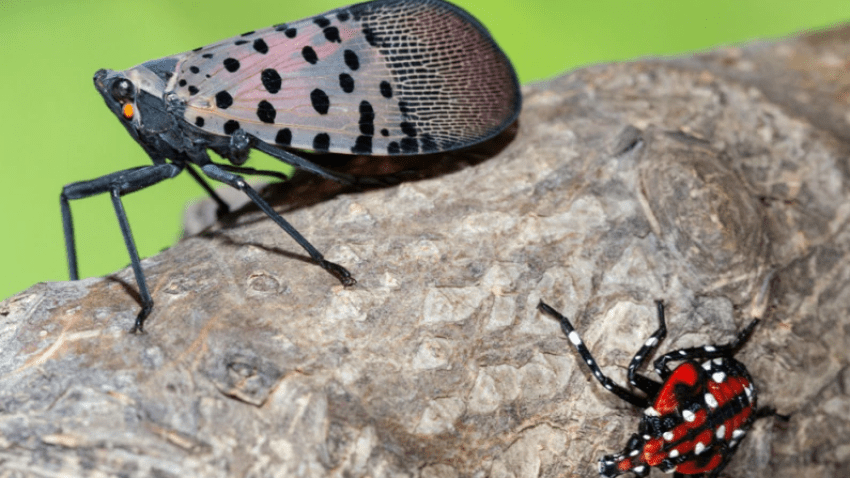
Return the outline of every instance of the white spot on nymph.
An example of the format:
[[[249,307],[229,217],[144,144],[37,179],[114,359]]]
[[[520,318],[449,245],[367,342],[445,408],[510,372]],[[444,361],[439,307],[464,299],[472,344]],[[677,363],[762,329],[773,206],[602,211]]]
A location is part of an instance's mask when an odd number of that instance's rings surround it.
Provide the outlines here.
[[[705,401],[705,402],[708,406],[708,407],[712,409],[717,408],[718,404],[718,403],[714,396],[710,393],[706,393],[704,397]]]
[[[644,412],[644,415],[649,416],[656,417],[660,416],[660,413],[652,407],[648,407]]]
[[[658,342],[657,338],[656,337],[652,337],[646,341],[645,346],[650,347],[654,347]]]
[[[594,372],[594,375],[599,378],[601,378],[602,375],[600,371],[599,372],[598,370]]]
[[[612,390],[613,387],[612,386],[610,383],[606,383],[604,386],[606,389],[611,390]]]
[[[663,439],[668,442],[673,440],[674,439],[674,435],[673,432],[669,431],[667,431],[662,434]]]
[[[695,445],[694,449],[694,453],[697,454],[697,455],[702,453],[706,448],[705,444],[701,443],[703,442],[699,442]]]
[[[745,434],[745,432],[739,429],[737,429],[733,431],[732,436],[733,439],[737,439],[741,437]]]
[[[685,355],[688,353],[684,350],[680,350],[679,353],[679,355]]]
[[[674,449],[670,451],[668,455],[669,458],[675,458],[679,456],[679,451],[676,449]]]
[[[640,450],[635,449],[630,452],[629,455],[631,457],[637,456],[640,452]]]
[[[568,337],[571,342],[575,345],[580,345],[582,342],[580,337],[576,331],[573,331],[569,333]]]
[[[711,362],[707,361],[702,364],[702,368],[707,371],[711,370]]]
[[[753,390],[751,386],[747,386],[749,387],[745,387],[744,390],[746,394],[749,401],[752,401],[752,398]]]
[[[695,415],[692,411],[688,410],[684,410],[682,413],[683,418],[688,422],[693,422],[695,419]]]
[[[724,362],[723,358],[716,358],[712,360],[713,363],[718,365],[722,365]]]
[[[722,372],[714,372],[711,377],[714,382],[719,383],[723,383],[726,377],[726,374]]]
[[[726,430],[725,425],[721,425],[716,431],[716,436],[718,440],[722,440],[725,438],[725,434]]]
[[[647,441],[651,439],[651,436],[649,435],[643,435],[642,438]]]
[[[716,350],[715,346],[707,345],[703,347],[706,352],[715,352]]]
[[[592,365],[593,364],[593,360],[591,359],[587,359],[586,362],[588,365]]]
[[[642,473],[645,469],[645,466],[641,465],[642,466],[635,467],[632,471],[638,474]]]
[[[636,355],[633,360],[634,363],[640,362],[642,360],[642,356],[640,355]],[[629,368],[634,368],[634,366],[633,366]]]

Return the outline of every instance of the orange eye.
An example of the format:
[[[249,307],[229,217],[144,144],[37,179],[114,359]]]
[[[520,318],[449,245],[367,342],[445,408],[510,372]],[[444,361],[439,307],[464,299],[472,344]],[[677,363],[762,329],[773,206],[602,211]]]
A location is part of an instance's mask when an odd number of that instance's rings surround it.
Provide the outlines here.
[[[126,119],[132,119],[134,114],[134,109],[132,104],[128,103],[123,106],[122,111],[123,114]]]

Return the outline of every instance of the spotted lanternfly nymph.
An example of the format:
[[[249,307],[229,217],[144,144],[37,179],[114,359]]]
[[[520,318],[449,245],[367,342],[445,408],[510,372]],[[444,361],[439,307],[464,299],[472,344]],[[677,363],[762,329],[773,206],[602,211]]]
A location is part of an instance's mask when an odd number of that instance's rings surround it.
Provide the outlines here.
[[[153,306],[120,196],[173,177],[186,168],[218,204],[221,213],[228,207],[194,168],[209,177],[245,192],[253,202],[309,253],[312,259],[348,286],[356,282],[347,269],[326,259],[243,180],[239,174],[262,174],[279,177],[283,174],[242,167],[251,149],[257,149],[296,167],[341,182],[354,183],[356,178],[324,169],[293,152],[290,148],[360,155],[411,155],[442,152],[467,147],[491,138],[515,121],[522,101],[513,66],[482,25],[464,10],[441,0],[378,0],[337,9],[311,18],[254,31],[195,50],[147,62],[124,71],[98,70],[93,79],[106,104],[155,163],[64,186],[61,196],[61,208],[71,280],[79,278],[69,201],[110,192],[143,302],[132,332],[140,332]],[[214,163],[206,150],[211,150],[232,164]]]
[[[648,476],[651,466],[676,476],[695,475],[719,476],[756,418],[775,414],[772,408],[757,409],[757,397],[753,382],[745,366],[733,357],[748,339],[759,321],[755,319],[728,345],[713,345],[677,350],[660,356],[654,363],[655,372],[664,380],[661,384],[636,372],[653,353],[667,334],[662,301],[656,302],[660,326],[637,352],[628,368],[629,383],[646,395],[641,396],[615,383],[604,374],[567,318],[542,301],[537,305],[541,311],[559,320],[562,329],[594,376],[605,388],[624,400],[644,410],[638,432],[630,437],[624,452],[603,457],[599,463],[600,476],[611,477],[631,472],[640,477]],[[670,361],[682,361],[672,372],[667,366]]]

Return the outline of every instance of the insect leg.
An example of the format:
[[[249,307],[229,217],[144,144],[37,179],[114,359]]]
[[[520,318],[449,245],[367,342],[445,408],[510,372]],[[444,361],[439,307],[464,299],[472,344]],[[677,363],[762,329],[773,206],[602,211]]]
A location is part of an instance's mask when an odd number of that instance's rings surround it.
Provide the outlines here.
[[[355,176],[343,173],[328,170],[308,160],[290,152],[271,146],[255,138],[254,147],[257,149],[299,169],[305,170],[340,183],[351,186],[379,187],[395,185],[402,181],[400,179],[391,175],[388,177],[371,177]]]
[[[645,393],[649,396],[656,396],[661,388],[660,384],[648,378],[637,373],[637,371],[643,364],[646,358],[652,354],[666,337],[667,333],[663,302],[659,300],[656,303],[659,326],[658,328],[637,352],[633,358],[628,368],[628,379],[631,384]]]
[[[229,172],[241,174],[252,175],[267,176],[276,178],[282,181],[287,181],[291,178],[285,174],[278,171],[264,170],[259,170],[254,168],[241,166],[236,166],[225,164],[216,164],[221,168]]]
[[[201,166],[202,171],[209,177],[227,184],[246,193],[255,204],[259,207],[303,248],[307,251],[313,260],[326,270],[338,278],[342,284],[348,286],[352,285],[357,282],[344,267],[324,259],[323,255],[313,246],[291,225],[278,214],[242,177],[224,170],[214,163],[208,163]]]
[[[120,197],[125,194],[139,190],[175,176],[181,171],[183,167],[167,163],[150,166],[138,167],[110,174],[93,180],[74,183],[64,186],[60,197],[66,248],[71,280],[77,280],[78,276],[73,226],[69,203],[70,200],[85,198],[107,192],[111,192],[112,200],[130,258],[142,302],[142,309],[137,316],[132,332],[143,332],[143,322],[153,308],[153,301],[146,285],[138,254]]]
[[[671,372],[667,364],[670,361],[695,359],[693,360],[707,360],[719,357],[732,357],[742,347],[752,334],[756,326],[761,321],[755,318],[745,329],[740,332],[732,343],[721,345],[709,345],[678,350],[670,352],[658,358],[654,363],[655,370],[661,377],[665,378],[669,376]]]
[[[230,213],[230,207],[214,190],[204,179],[204,178],[197,173],[192,166],[187,164],[186,169],[189,173],[217,204],[216,217],[221,218]]]
[[[330,171],[308,160],[290,152],[269,145],[258,139],[255,139],[254,147],[259,150],[294,167],[317,174],[325,178],[349,185],[353,185],[358,182],[356,178],[347,174]]]
[[[599,367],[580,337],[567,318],[541,300],[537,307],[542,312],[559,320],[562,329],[581,357],[587,365],[596,379],[608,390],[615,394],[622,399],[638,407],[643,408],[649,407],[647,398],[636,395],[627,389],[618,385],[605,375]]]

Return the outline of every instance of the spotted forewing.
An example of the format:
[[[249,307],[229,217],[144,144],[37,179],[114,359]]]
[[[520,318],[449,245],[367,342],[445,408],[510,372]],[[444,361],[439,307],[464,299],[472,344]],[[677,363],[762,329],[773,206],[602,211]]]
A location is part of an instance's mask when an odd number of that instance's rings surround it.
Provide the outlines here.
[[[517,117],[520,99],[516,76],[508,60],[478,21],[451,4],[437,0],[381,0],[337,9],[315,17],[250,32],[204,47],[143,65],[157,64],[172,70],[165,89],[186,104],[181,117],[192,126],[214,135],[228,135],[240,129],[270,145],[353,154],[415,154],[452,150],[480,142],[501,131]]]

